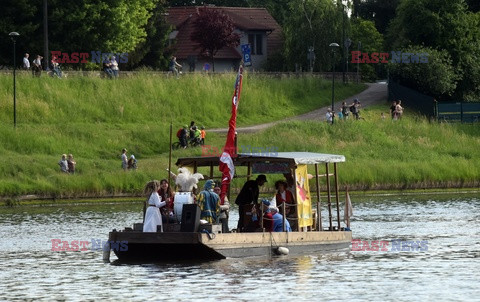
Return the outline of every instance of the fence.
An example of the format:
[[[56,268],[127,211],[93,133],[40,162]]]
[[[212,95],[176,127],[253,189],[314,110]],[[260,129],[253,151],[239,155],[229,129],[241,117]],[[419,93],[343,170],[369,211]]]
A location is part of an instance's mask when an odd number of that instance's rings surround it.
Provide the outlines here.
[[[390,80],[388,86],[388,100],[391,102],[397,100],[402,100],[402,106],[408,110],[412,109],[426,116],[431,117],[435,117],[435,106],[434,97],[426,95],[414,90],[401,85]]]
[[[471,103],[458,102],[454,103],[438,103],[436,106],[436,117],[438,121],[444,121],[467,122],[471,123],[476,122],[480,122],[480,103]]]

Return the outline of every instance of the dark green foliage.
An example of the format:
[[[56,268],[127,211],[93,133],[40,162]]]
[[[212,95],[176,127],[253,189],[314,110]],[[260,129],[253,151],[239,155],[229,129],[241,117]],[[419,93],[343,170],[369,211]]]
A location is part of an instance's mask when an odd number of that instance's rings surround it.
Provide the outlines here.
[[[442,99],[442,96],[451,96],[455,90],[459,76],[455,71],[449,54],[446,50],[439,51],[428,47],[412,46],[401,50],[404,52],[418,54],[424,53],[428,54],[428,63],[389,63],[389,69],[391,78],[405,86],[415,89],[423,93],[434,96],[438,99]]]

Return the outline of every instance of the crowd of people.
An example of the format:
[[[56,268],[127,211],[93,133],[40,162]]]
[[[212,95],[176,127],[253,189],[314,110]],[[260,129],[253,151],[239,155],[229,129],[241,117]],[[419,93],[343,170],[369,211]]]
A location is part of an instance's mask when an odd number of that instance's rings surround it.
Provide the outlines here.
[[[332,123],[335,117],[338,117],[338,119],[343,120],[349,119],[350,113],[356,120],[363,119],[360,115],[360,111],[361,103],[356,97],[353,102],[348,105],[346,101],[342,102],[340,112],[336,113],[330,108],[327,109],[326,118],[327,123]],[[401,104],[401,100],[395,100],[390,107],[390,113],[392,120],[398,120],[402,118],[403,113],[404,109]],[[385,119],[385,114],[383,111],[381,114],[381,119]]]
[[[178,130],[176,135],[179,140],[179,143],[182,148],[187,148],[189,145],[194,146],[204,145],[205,143],[206,131],[204,126],[197,127],[195,124],[195,121],[191,121],[190,126],[186,125],[179,129]]]
[[[341,106],[340,110],[337,113],[330,108],[327,109],[326,118],[327,123],[333,123],[335,117],[339,117],[337,118],[341,120],[346,120],[350,118],[350,114],[352,114],[353,118],[356,120],[362,119],[360,116],[360,109],[361,105],[360,101],[356,98],[355,98],[352,103],[348,104],[344,101]]]
[[[163,223],[176,223],[174,212],[175,193],[166,179],[162,179],[161,181],[155,180],[148,182],[144,188],[144,192],[147,199],[144,208],[144,219],[143,232],[155,232],[160,229],[163,232]],[[226,197],[222,204],[219,197],[220,189],[220,184],[211,180],[207,180],[202,191],[195,195],[195,203],[200,207],[200,219],[210,223],[220,223],[222,226],[222,232],[226,233],[229,232],[228,223],[230,205]]]
[[[27,70],[31,70],[33,75],[37,77],[40,77],[43,69],[42,64],[43,57],[39,55],[33,60],[31,66],[29,58],[31,56],[27,53],[25,53],[23,58],[22,65],[22,69]],[[102,69],[108,78],[117,78],[119,75],[119,70],[118,63],[115,56],[110,57],[112,58],[105,58],[102,64]],[[55,76],[62,79],[63,74],[60,65],[58,56],[52,56],[49,66],[50,74],[52,77]]]
[[[259,203],[259,188],[267,182],[266,176],[261,174],[254,180],[247,181],[243,186],[235,201],[239,208],[239,218],[236,232],[254,232],[263,230],[269,232],[290,232],[297,227],[296,204],[294,196],[294,186],[289,184],[289,179],[293,180],[292,175],[285,175],[286,180],[279,180],[275,183],[276,193],[272,200],[264,199]],[[179,223],[175,218],[175,194],[167,179],[155,180],[148,182],[144,189],[146,200],[144,207],[144,219],[143,232],[149,232],[163,231],[164,223]],[[200,220],[204,223],[221,225],[222,233],[230,232],[228,223],[230,206],[227,196],[222,202],[220,197],[221,189],[221,183],[210,179],[205,182],[202,192],[201,190],[197,195],[194,191],[194,203],[199,206],[200,214]]]

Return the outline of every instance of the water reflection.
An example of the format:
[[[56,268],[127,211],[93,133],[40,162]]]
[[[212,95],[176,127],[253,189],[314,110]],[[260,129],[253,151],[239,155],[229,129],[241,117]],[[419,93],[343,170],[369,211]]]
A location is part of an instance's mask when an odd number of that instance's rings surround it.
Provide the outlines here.
[[[0,210],[0,217],[0,274],[2,298],[9,301],[24,300],[122,300],[137,301],[170,299],[181,300],[210,300],[241,301],[293,298],[298,301],[337,300],[405,301],[416,300],[478,300],[477,281],[480,267],[478,259],[480,255],[479,200],[476,196],[424,195],[399,197],[359,197],[354,199],[353,235],[356,240],[428,240],[428,252],[392,252],[354,251],[300,256],[231,259],[202,263],[165,263],[128,265],[115,263],[103,264],[101,252],[90,251],[76,252],[51,252],[51,239],[76,240],[107,239],[108,232],[114,228],[120,229],[142,220],[141,207],[139,203],[48,207],[25,207]],[[230,227],[234,226],[237,213],[233,211]]]

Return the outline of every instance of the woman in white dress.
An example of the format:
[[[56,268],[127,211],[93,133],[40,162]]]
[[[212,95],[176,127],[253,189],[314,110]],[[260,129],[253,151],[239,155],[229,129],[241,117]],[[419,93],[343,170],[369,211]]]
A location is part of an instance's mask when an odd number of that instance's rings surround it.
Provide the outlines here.
[[[162,201],[157,191],[160,189],[160,182],[157,180],[153,180],[146,184],[144,190],[144,194],[150,198],[146,202],[146,209],[144,223],[143,228],[143,232],[157,232],[157,226],[161,226],[161,230],[163,233],[162,221],[162,217],[159,208],[160,208],[166,205],[166,201]]]

